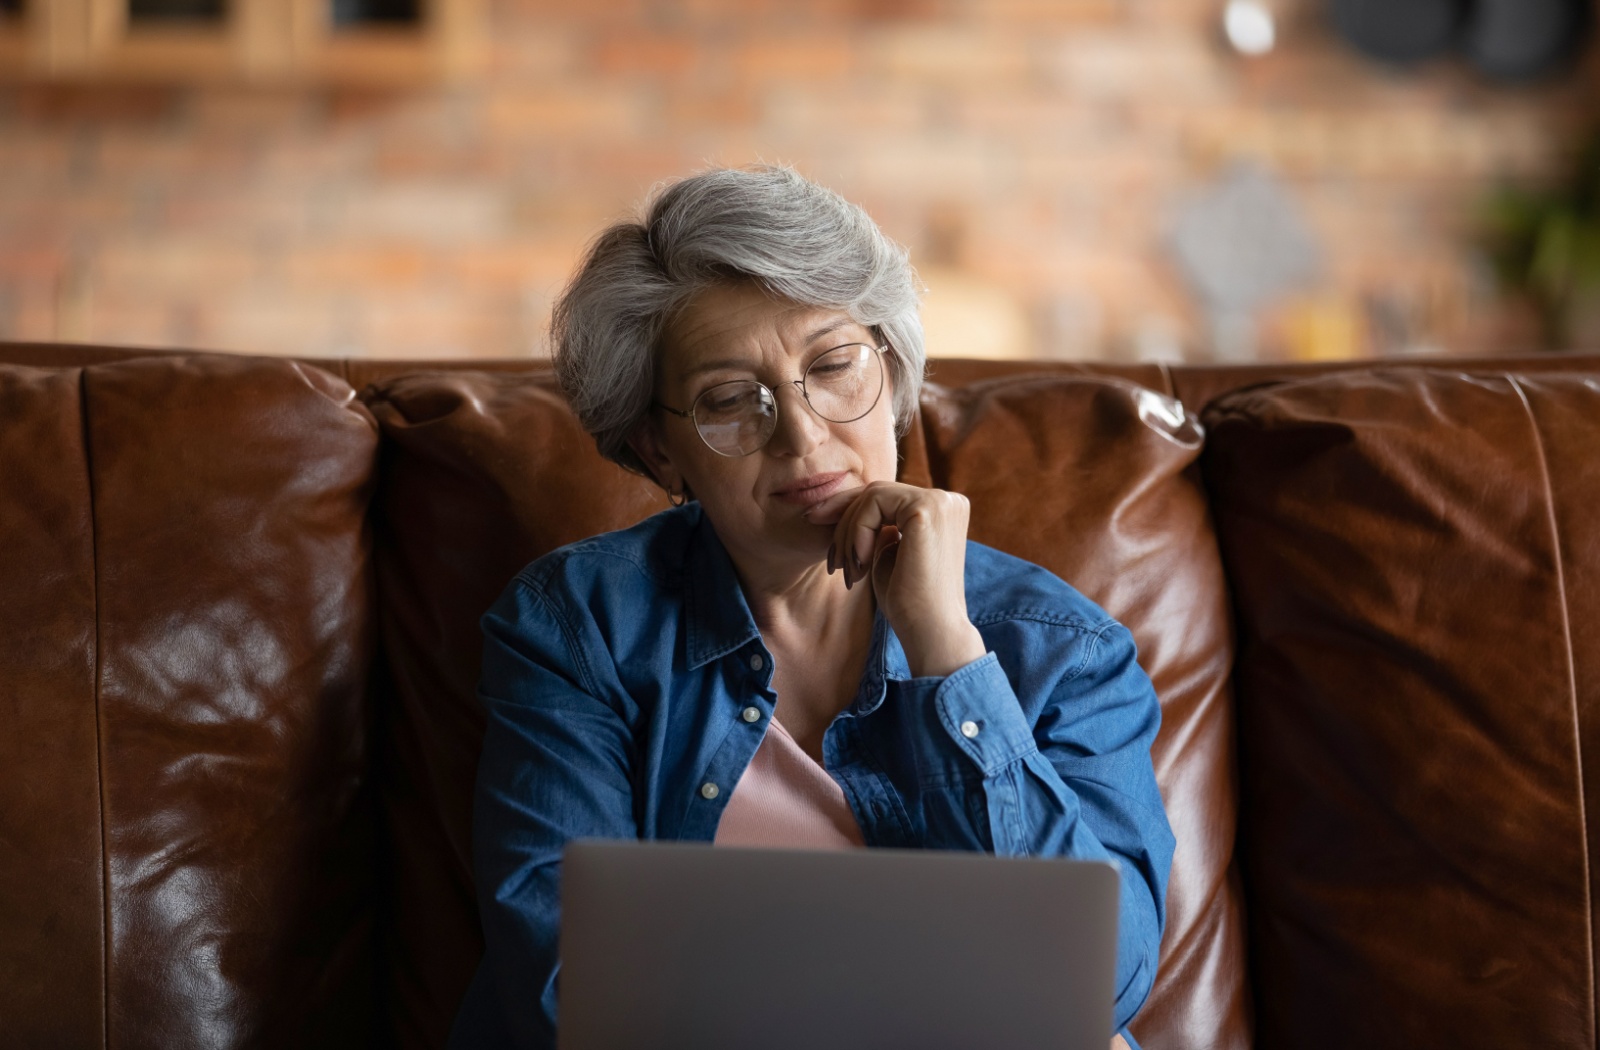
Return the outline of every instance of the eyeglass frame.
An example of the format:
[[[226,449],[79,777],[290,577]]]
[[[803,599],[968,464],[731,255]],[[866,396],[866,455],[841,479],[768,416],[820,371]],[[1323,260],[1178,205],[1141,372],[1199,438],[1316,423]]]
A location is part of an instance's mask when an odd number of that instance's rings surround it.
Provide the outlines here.
[[[687,411],[675,408],[657,400],[652,400],[651,405],[681,418],[688,419],[695,424],[696,434],[711,452],[726,458],[742,458],[762,450],[776,432],[780,406],[776,391],[791,384],[799,387],[802,398],[810,411],[825,422],[845,424],[857,421],[870,414],[881,400],[887,374],[883,356],[891,347],[887,342],[878,346],[860,342],[848,342],[828,349],[817,355],[806,368],[799,379],[786,381],[770,387],[756,379],[736,379],[714,384],[700,391]],[[726,453],[714,447],[700,430],[700,424],[694,413],[701,400],[711,391],[735,383],[753,383],[767,393],[773,404],[773,429],[758,447],[742,453]],[[832,420],[820,413],[812,403],[805,385],[806,378],[815,364],[830,353],[852,346],[864,346],[876,353],[880,369],[880,385],[872,403],[858,415],[846,420]]]

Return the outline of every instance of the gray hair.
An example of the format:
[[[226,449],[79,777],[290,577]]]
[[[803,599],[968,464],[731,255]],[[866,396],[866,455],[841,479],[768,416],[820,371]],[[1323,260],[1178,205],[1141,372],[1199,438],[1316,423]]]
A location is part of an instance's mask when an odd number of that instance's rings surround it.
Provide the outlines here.
[[[567,399],[603,456],[635,472],[650,475],[626,441],[651,406],[660,341],[669,323],[696,293],[714,284],[747,279],[771,295],[802,304],[842,310],[888,344],[896,438],[910,427],[922,385],[926,356],[915,277],[906,250],[888,239],[860,207],[782,166],[747,169],[714,169],[683,179],[656,193],[641,220],[616,223],[600,235],[553,310],[551,331],[556,375]]]

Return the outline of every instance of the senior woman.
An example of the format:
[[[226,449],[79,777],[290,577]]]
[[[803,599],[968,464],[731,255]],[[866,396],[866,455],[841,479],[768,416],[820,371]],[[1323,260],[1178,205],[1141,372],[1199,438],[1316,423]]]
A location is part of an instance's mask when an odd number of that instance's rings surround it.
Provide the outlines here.
[[[916,287],[907,258],[860,209],[787,169],[713,170],[675,183],[655,198],[642,221],[615,224],[599,238],[554,312],[556,371],[571,405],[606,457],[656,480],[675,506],[631,528],[566,546],[525,567],[482,621],[486,639],[480,692],[488,714],[474,809],[474,865],[487,951],[451,1034],[454,1047],[549,1047],[555,1042],[560,857],[566,841],[580,836],[816,847],[912,847],[1119,861],[1122,887],[1114,1017],[1120,1030],[1144,1001],[1154,980],[1173,842],[1149,759],[1159,708],[1127,630],[1050,572],[966,539],[969,505],[961,495],[897,483],[897,439],[912,423],[925,363]]]

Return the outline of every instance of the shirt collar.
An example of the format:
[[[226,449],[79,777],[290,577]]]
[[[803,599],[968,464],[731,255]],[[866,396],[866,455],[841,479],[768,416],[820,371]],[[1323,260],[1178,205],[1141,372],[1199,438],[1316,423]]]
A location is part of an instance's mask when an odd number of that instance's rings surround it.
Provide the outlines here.
[[[691,669],[696,669],[759,638],[759,631],[750,612],[731,559],[697,503],[689,503],[685,511],[695,514],[686,564],[685,595],[688,626],[686,655]]]

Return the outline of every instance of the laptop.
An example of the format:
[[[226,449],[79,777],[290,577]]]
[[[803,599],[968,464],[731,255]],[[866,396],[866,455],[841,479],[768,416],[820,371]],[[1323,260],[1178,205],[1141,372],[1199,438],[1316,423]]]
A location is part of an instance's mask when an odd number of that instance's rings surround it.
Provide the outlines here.
[[[559,1050],[1105,1050],[1111,1037],[1119,883],[1111,863],[1007,858],[965,853],[894,850],[817,851],[728,848],[680,843],[577,841],[564,854],[558,1026]]]

